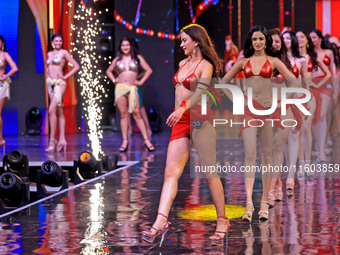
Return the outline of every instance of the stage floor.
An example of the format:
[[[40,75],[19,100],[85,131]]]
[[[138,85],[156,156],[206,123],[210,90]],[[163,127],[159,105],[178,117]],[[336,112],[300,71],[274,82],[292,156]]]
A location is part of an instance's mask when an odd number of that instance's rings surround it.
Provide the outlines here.
[[[4,216],[0,216],[0,254],[164,254],[340,254],[340,181],[339,177],[331,179],[316,175],[311,178],[296,179],[295,193],[293,197],[288,198],[284,190],[283,200],[270,209],[270,219],[266,222],[260,222],[257,215],[260,206],[261,190],[261,179],[256,179],[254,190],[255,213],[252,224],[243,223],[240,217],[244,213],[245,195],[243,178],[223,178],[227,208],[227,214],[231,219],[231,226],[227,240],[223,246],[213,246],[207,239],[215,230],[215,221],[211,220],[212,202],[206,180],[197,178],[190,178],[190,170],[188,164],[180,180],[178,194],[173,204],[169,219],[172,223],[161,248],[159,247],[160,237],[152,244],[141,241],[141,231],[151,226],[155,219],[162,185],[169,133],[157,133],[151,138],[157,150],[151,153],[147,151],[139,134],[131,137],[128,153],[117,153],[122,139],[118,133],[104,132],[103,152],[119,154],[119,168],[85,184],[72,187],[64,193],[34,204],[23,210]],[[67,153],[44,153],[49,139],[44,136],[25,136],[6,137],[6,153],[16,149],[29,156],[29,161],[44,161],[48,159],[59,161],[71,161],[77,159],[80,152],[87,149],[88,139],[86,135],[67,135],[68,146]],[[232,164],[243,160],[243,143],[241,139],[229,139],[224,141],[226,159]],[[328,162],[339,163],[340,140],[334,141],[327,159]]]

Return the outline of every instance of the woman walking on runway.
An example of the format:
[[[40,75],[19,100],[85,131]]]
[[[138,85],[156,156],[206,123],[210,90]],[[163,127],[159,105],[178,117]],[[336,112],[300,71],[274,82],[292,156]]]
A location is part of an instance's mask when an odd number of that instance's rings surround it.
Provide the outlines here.
[[[272,39],[267,29],[261,26],[255,26],[249,31],[244,48],[244,59],[239,60],[225,76],[222,80],[223,85],[229,83],[240,71],[244,71],[247,89],[252,88],[253,107],[258,110],[266,110],[273,107],[272,96],[271,79],[276,71],[282,74],[286,79],[288,86],[293,86],[300,87],[299,83],[295,76],[290,72],[282,61],[275,57],[275,53],[272,47]],[[245,174],[246,206],[245,212],[242,218],[244,221],[251,222],[254,209],[253,201],[252,197],[255,178],[255,173],[252,169],[256,164],[257,133],[259,132],[260,139],[262,164],[264,166],[273,166],[273,148],[274,128],[272,122],[266,122],[266,119],[279,119],[280,116],[257,115],[252,113],[246,105],[245,112],[241,119],[245,121],[245,125],[241,127],[240,134],[243,138],[245,151],[245,166],[251,170]],[[262,194],[259,216],[260,220],[268,220],[269,209],[268,195],[271,179],[271,173],[267,172],[262,174],[263,193]],[[260,119],[263,124],[261,127],[250,127],[248,123],[254,119]],[[224,93],[228,96],[230,100],[233,100],[230,90],[224,89]],[[274,125],[277,127],[284,128],[277,120]],[[258,126],[259,122],[252,121],[254,126]],[[294,95],[287,95],[291,97]]]
[[[310,168],[312,147],[312,123],[316,123],[319,121],[321,114],[321,97],[318,91],[319,89],[324,87],[329,79],[331,78],[331,74],[326,66],[322,61],[317,55],[314,50],[314,46],[310,38],[306,32],[300,30],[295,33],[298,39],[299,48],[299,52],[302,57],[304,57],[307,64],[305,67],[307,69],[305,82],[303,82],[304,88],[309,89],[311,93],[312,98],[307,104],[309,111],[314,115],[305,117],[302,129],[302,145],[299,154],[299,162],[302,167],[302,170],[306,170]],[[318,70],[318,72],[325,73],[325,77],[313,80],[312,79],[312,74],[314,70]],[[300,177],[302,177],[304,173],[302,172]]]
[[[169,227],[168,217],[173,201],[176,197],[178,186],[178,181],[189,158],[190,154],[190,139],[194,144],[198,153],[201,165],[206,166],[211,166],[216,165],[216,132],[212,125],[212,113],[208,107],[208,115],[201,115],[201,105],[197,104],[200,101],[203,90],[209,86],[212,77],[217,77],[222,68],[222,62],[218,57],[210,38],[205,30],[202,26],[195,24],[184,27],[181,31],[181,47],[187,57],[179,63],[179,71],[174,75],[173,81],[175,88],[175,111],[167,118],[167,125],[172,127],[172,131],[168,148],[167,155],[163,186],[156,220],[150,229],[143,232],[142,236],[143,240],[152,243],[158,235],[164,236]],[[230,225],[225,213],[225,203],[223,186],[218,175],[212,175],[210,178],[206,176],[211,195],[217,212],[217,224],[215,234],[209,238],[213,244],[223,242]]]
[[[59,34],[54,34],[52,37],[51,43],[53,50],[49,52],[48,51],[46,65],[47,63],[47,78],[46,82],[48,86],[48,90],[50,102],[49,105],[48,110],[50,129],[50,139],[48,148],[44,151],[51,152],[59,151],[63,150],[65,153],[67,144],[65,137],[65,119],[62,104],[66,89],[66,80],[73,75],[79,70],[79,65],[71,55],[68,51],[62,48],[63,44],[62,36]],[[71,63],[73,67],[71,71],[66,74],[63,72],[67,62]],[[59,138],[58,143],[55,139],[55,136],[57,124],[57,120],[59,125]]]
[[[337,101],[338,91],[338,86],[336,76],[336,67],[334,61],[334,56],[332,50],[326,48],[324,40],[321,31],[315,29],[309,34],[314,46],[314,49],[319,59],[322,59],[322,61],[327,67],[330,72],[333,79],[328,81],[325,85],[321,87],[315,88],[314,92],[318,93],[321,98],[320,106],[316,105],[320,108],[320,118],[318,122],[314,122],[315,132],[314,131],[317,151],[318,151],[317,162],[325,162],[326,158],[325,152],[325,148],[329,127],[331,115],[331,109],[332,99],[334,103]],[[313,70],[312,76],[316,81],[321,79],[326,75],[322,70],[318,69],[319,70]]]
[[[3,128],[2,109],[3,109],[4,103],[10,99],[10,85],[11,81],[9,77],[11,77],[14,73],[18,71],[17,65],[15,63],[7,52],[4,37],[0,35],[0,147],[4,146],[5,149],[5,141],[3,138],[3,131],[2,133]],[[5,75],[5,70],[7,66],[8,63],[12,69],[6,74]]]
[[[132,113],[138,127],[144,139],[144,146],[146,146],[149,151],[154,151],[154,147],[150,141],[146,130],[145,125],[140,113],[140,108],[139,99],[137,91],[137,86],[142,86],[152,73],[152,70],[144,58],[135,51],[134,47],[134,43],[131,38],[123,37],[120,42],[117,57],[112,62],[106,71],[106,74],[115,85],[115,104],[117,104],[121,117],[120,121],[123,140],[121,147],[119,149],[120,152],[125,152],[128,148],[129,143],[128,138],[128,112]],[[145,73],[141,79],[142,80],[137,80],[138,72],[140,65],[145,71]],[[117,78],[113,75],[113,71],[118,74]]]

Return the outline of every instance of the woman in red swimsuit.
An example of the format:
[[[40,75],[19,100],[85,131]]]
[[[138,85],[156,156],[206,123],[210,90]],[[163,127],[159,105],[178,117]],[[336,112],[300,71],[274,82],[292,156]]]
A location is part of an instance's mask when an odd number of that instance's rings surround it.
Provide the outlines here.
[[[321,98],[320,93],[317,92],[315,88],[321,88],[325,86],[330,78],[331,74],[328,69],[322,61],[317,55],[314,50],[314,46],[309,36],[306,32],[300,30],[295,33],[298,39],[299,51],[301,56],[305,57],[307,64],[305,68],[307,69],[306,77],[303,81],[304,87],[310,90],[312,98],[307,104],[307,106],[310,110],[311,113],[315,112],[315,114],[311,116],[306,117],[303,124],[302,133],[304,153],[299,152],[299,160],[302,170],[309,170],[311,161],[312,141],[312,134],[311,129],[312,123],[316,123],[320,120],[321,104]],[[314,70],[320,70],[326,74],[322,79],[312,80],[312,74]],[[312,174],[311,172],[307,172],[308,176]],[[299,177],[303,177],[302,175]]]
[[[338,86],[336,76],[336,67],[334,61],[334,56],[332,50],[326,48],[324,40],[321,31],[315,29],[309,34],[313,43],[317,55],[323,62],[327,67],[331,73],[333,79],[324,86],[316,89],[316,92],[320,94],[322,100],[321,101],[320,119],[313,128],[314,135],[318,152],[317,162],[323,162],[326,160],[326,156],[324,150],[326,143],[329,127],[330,125],[332,98],[335,103],[337,100],[338,90]],[[319,79],[323,78],[325,74],[320,70],[314,70],[312,75],[313,79]]]
[[[276,110],[281,120],[285,120],[294,119],[298,124],[293,128],[289,127],[281,128],[276,128],[274,132],[273,161],[275,166],[281,167],[283,165],[284,153],[284,148],[287,141],[290,146],[287,160],[288,166],[292,165],[292,166],[296,165],[298,154],[298,150],[299,146],[298,142],[299,133],[302,123],[302,118],[299,109],[294,105],[289,105],[286,115],[281,115],[281,107]],[[269,30],[269,32],[273,40],[273,47],[276,51],[278,55],[277,56],[295,76],[298,79],[300,75],[301,64],[295,59],[289,60],[286,46],[291,47],[286,45],[280,32],[276,29]],[[268,196],[269,196],[269,205],[274,207],[275,201],[281,201],[283,196],[282,187],[282,182],[280,178],[280,172],[275,172],[273,174]],[[281,88],[286,87],[285,79],[279,72],[272,78],[272,87],[278,88],[278,99],[280,102]],[[297,51],[299,47],[296,45]],[[290,123],[291,126],[294,123]]]
[[[229,83],[233,77],[243,70],[246,78],[246,82],[247,90],[252,87],[253,106],[258,110],[265,110],[272,107],[272,94],[271,81],[274,71],[281,73],[287,80],[287,86],[300,86],[295,76],[290,72],[282,61],[275,57],[275,53],[272,47],[272,39],[267,29],[261,26],[254,26],[249,32],[245,43],[244,52],[245,58],[238,61],[224,77],[222,81],[223,85]],[[274,129],[271,122],[267,122],[266,119],[277,119],[270,116],[258,116],[250,112],[247,105],[242,119],[246,122],[245,127],[241,127],[245,150],[245,167],[251,171],[245,173],[245,179],[246,199],[247,199],[245,212],[242,218],[245,221],[251,222],[254,209],[253,201],[252,197],[255,178],[255,173],[253,170],[256,165],[256,161],[257,133],[259,132],[260,138],[262,166],[273,166],[273,147]],[[269,205],[268,198],[268,193],[271,180],[271,173],[262,173],[262,178],[263,190],[259,214],[260,220],[268,220],[268,209]],[[253,128],[249,126],[249,121],[253,119],[261,119],[263,125],[260,127],[253,127],[259,124],[252,121]],[[230,91],[225,88],[224,92],[232,101],[232,96]]]
[[[190,152],[190,140],[191,138],[198,152],[201,165],[206,166],[211,166],[216,165],[216,133],[210,121],[212,116],[211,113],[200,117],[201,106],[196,104],[200,101],[203,90],[206,86],[198,82],[198,80],[203,81],[204,84],[209,84],[212,77],[217,77],[222,68],[222,62],[218,57],[213,45],[205,29],[196,23],[183,28],[181,31],[181,47],[188,58],[182,60],[179,64],[180,69],[175,75],[173,80],[175,88],[175,111],[167,118],[167,125],[172,127],[172,131],[168,148],[163,186],[156,220],[150,230],[142,232],[142,239],[148,242],[153,242],[158,235],[164,235],[168,229],[169,225],[168,218],[172,203],[177,193],[178,185],[178,181],[189,158]],[[214,178],[206,178],[208,183],[212,198],[216,208],[217,216],[217,224],[215,234],[209,238],[214,242],[222,242],[230,225],[228,220],[225,216],[225,203],[223,186],[218,176],[210,176]],[[190,119],[195,120],[200,119],[191,123]]]
[[[307,68],[307,59],[301,56],[299,51],[299,47],[298,40],[295,33],[291,31],[287,31],[283,33],[284,43],[286,47],[287,51],[287,56],[292,66],[292,70],[294,74],[299,80],[302,84],[302,88],[308,89],[306,86],[305,78],[308,77]],[[312,140],[308,143],[306,142],[308,138],[308,132],[306,126],[311,127],[311,123],[312,117],[304,116],[300,112],[300,121],[302,121],[301,132],[294,132],[297,130],[293,128],[289,134],[288,143],[288,162],[289,166],[295,167],[300,152],[303,154],[306,149],[311,144]],[[298,172],[298,176],[301,176],[303,173],[301,168],[293,169],[294,170],[289,172],[286,182],[286,188],[288,197],[293,195],[295,180],[294,182],[295,170],[299,171]],[[306,104],[308,111],[313,115],[315,111],[315,99],[313,98]],[[309,127],[309,133],[311,136],[311,130]],[[302,143],[302,135],[303,139],[304,143]],[[305,123],[308,121],[308,124]]]

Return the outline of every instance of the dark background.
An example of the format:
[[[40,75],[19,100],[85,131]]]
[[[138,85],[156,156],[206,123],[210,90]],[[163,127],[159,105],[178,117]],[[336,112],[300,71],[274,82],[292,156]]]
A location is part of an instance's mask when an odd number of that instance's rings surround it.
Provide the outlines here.
[[[137,39],[141,53],[145,58],[153,70],[153,74],[142,87],[144,104],[147,109],[152,105],[157,107],[165,119],[171,113],[174,107],[174,88],[172,82],[172,78],[176,71],[179,61],[185,57],[179,47],[179,41],[157,38],[157,31],[176,33],[176,1],[143,0],[141,7],[141,15],[138,27],[154,30],[156,34],[152,37],[135,33],[135,28],[131,31],[118,22],[114,21],[112,12],[105,22],[114,24],[112,30],[114,37],[111,55],[115,57],[120,38],[126,36]],[[35,41],[35,20],[25,0],[20,0],[18,48],[18,60],[19,74],[13,81],[11,85],[11,100],[5,104],[5,108],[14,107],[18,110],[18,118],[19,134],[25,131],[25,115],[29,108],[36,106],[40,108],[46,108],[45,102],[44,75],[36,73],[35,66]],[[219,56],[223,59],[224,49],[224,37],[229,34],[229,0],[224,0],[211,6],[197,19],[197,23],[205,27],[215,44]],[[253,24],[265,25],[268,29],[278,27],[279,23],[278,11],[279,7],[277,0],[254,0]],[[311,1],[295,1],[295,30],[302,28],[308,32],[315,27],[315,0]],[[139,0],[115,0],[113,5],[116,11],[129,22],[134,21]],[[241,46],[250,27],[249,0],[242,0],[241,12],[242,16],[241,26],[242,36]],[[188,1],[178,0],[178,19],[180,28],[191,23]],[[237,0],[233,0],[233,40],[237,46]],[[114,97],[106,102],[105,115],[114,112],[113,103]],[[291,0],[285,0],[285,11],[290,11]],[[289,14],[285,18],[285,26],[291,26],[291,18]],[[113,96],[114,87],[111,83],[106,86],[110,90],[109,94]],[[200,0],[192,0],[194,15],[196,7]],[[102,3],[112,5],[112,0],[101,0]],[[103,75],[108,64],[103,63]],[[168,132],[171,128],[164,128]],[[79,112],[82,107],[78,107]]]

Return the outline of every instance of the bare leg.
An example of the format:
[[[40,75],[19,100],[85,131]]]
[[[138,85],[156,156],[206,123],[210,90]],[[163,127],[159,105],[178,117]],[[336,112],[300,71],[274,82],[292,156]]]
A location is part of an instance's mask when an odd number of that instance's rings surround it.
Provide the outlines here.
[[[178,186],[178,181],[183,172],[184,167],[188,160],[190,153],[190,142],[188,138],[182,138],[171,141],[168,147],[166,163],[163,186],[159,205],[158,212],[168,216],[170,211],[171,206],[177,194]],[[166,218],[158,214],[156,220],[153,227],[159,230],[166,224],[167,220]],[[150,229],[152,236],[157,232],[152,228]]]
[[[144,140],[144,144],[149,148],[147,149],[154,150],[154,148],[148,137],[144,123],[143,119],[142,118],[140,113],[139,102],[138,97],[137,99],[137,103],[135,109],[133,113],[133,116],[138,127],[142,135]]]
[[[67,144],[65,136],[65,119],[64,115],[63,108],[62,106],[57,106],[57,112],[59,128],[59,139],[57,147],[57,151],[60,151],[63,147],[64,149],[64,153],[66,150],[66,146]],[[60,85],[61,95],[62,93],[62,98],[64,97],[66,88],[66,85]]]
[[[201,166],[216,166],[216,131],[211,125],[209,121],[205,121],[200,129],[193,129],[192,134],[193,141],[197,149]],[[209,188],[217,213],[217,217],[225,217],[225,202],[224,191],[222,183],[217,173],[211,174],[208,173],[205,175]],[[216,232],[217,231],[225,232],[227,229],[229,224],[228,220],[221,218],[217,220]]]
[[[268,166],[273,166],[273,159],[272,154],[273,150],[273,146],[274,128],[270,125],[272,124],[268,124],[261,128],[260,131],[260,137],[261,151],[262,165],[265,166],[270,167]],[[262,172],[262,178],[263,192],[262,196],[261,203],[260,211],[264,212],[268,212],[269,203],[262,203],[264,201],[268,201],[268,196],[269,188],[271,181],[272,173],[269,171],[265,172]],[[265,216],[265,214],[261,214],[259,215]]]
[[[253,211],[253,202],[252,197],[253,193],[253,189],[255,178],[255,173],[254,169],[251,168],[256,166],[256,161],[257,133],[257,129],[253,127],[250,127],[243,130],[242,135],[244,144],[245,152],[245,161],[244,166],[251,170],[249,172],[245,171],[245,181],[246,201],[247,201],[246,205],[245,214],[252,215]]]
[[[48,110],[49,119],[50,129],[50,139],[48,148],[44,151],[50,152],[54,152],[56,143],[55,137],[57,122],[57,100],[52,91],[49,95],[50,97],[50,102]]]
[[[2,111],[4,104],[7,99],[8,98],[4,98],[0,99],[0,146],[1,146],[5,144],[5,140],[3,138],[3,126]]]
[[[322,104],[321,108],[320,119],[318,125],[319,132],[318,133],[319,142],[318,147],[319,148],[318,153],[319,153],[318,157],[318,161],[324,161],[326,160],[326,156],[324,151],[326,143],[327,136],[328,130],[328,115],[329,107],[331,102],[331,98],[325,94],[321,94],[322,100]]]
[[[128,100],[126,96],[121,96],[121,97],[117,99],[117,106],[119,110],[121,118],[120,121],[121,129],[123,140],[122,144],[120,148],[120,151],[124,151],[128,145],[128,136],[127,132],[128,128],[128,115],[129,117],[128,110]]]
[[[148,118],[146,110],[144,106],[143,105],[140,109],[140,113],[142,118],[144,122],[148,137],[150,138],[152,136],[152,132]]]
[[[310,111],[312,115],[307,117],[304,121],[301,132],[302,132],[302,139],[303,143],[302,147],[304,148],[304,160],[310,162],[311,158],[312,146],[312,131],[311,131],[313,116],[315,112],[316,106],[316,102],[314,97],[312,97],[312,100],[308,103],[309,111]]]

